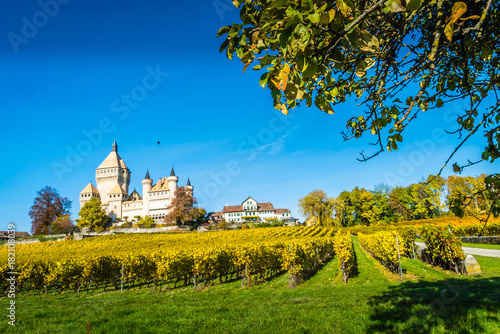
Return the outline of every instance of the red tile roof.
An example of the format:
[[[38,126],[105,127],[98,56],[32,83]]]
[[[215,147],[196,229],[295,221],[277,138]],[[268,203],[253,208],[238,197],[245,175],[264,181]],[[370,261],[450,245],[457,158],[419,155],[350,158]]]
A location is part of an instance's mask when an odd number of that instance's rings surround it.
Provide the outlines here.
[[[258,211],[274,211],[274,207],[273,206],[270,202],[265,202],[267,203],[257,203]]]
[[[243,211],[243,206],[241,205],[236,205],[234,206],[224,206],[222,213],[238,212]]]

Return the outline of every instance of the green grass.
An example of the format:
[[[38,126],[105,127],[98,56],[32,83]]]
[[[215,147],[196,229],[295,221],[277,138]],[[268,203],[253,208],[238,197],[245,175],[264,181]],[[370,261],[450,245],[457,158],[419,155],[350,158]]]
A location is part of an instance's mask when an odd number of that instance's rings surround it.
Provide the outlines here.
[[[492,244],[480,244],[466,243],[462,243],[462,247],[482,248],[487,249],[495,249],[500,250],[500,245]]]
[[[53,296],[21,296],[16,299],[18,326],[11,328],[3,319],[0,325],[0,332],[13,333],[247,333],[498,333],[500,329],[500,259],[476,256],[484,273],[470,277],[458,276],[426,265],[416,260],[408,259],[403,264],[405,280],[401,281],[362,250],[355,237],[355,248],[358,265],[358,274],[344,285],[338,267],[337,258],[330,261],[313,276],[293,289],[288,289],[288,273],[255,286],[242,288],[240,280],[215,286],[197,292],[191,286],[159,293],[152,293],[151,288],[121,293],[117,292],[75,296],[71,293]],[[7,305],[8,299],[2,297],[0,304]]]

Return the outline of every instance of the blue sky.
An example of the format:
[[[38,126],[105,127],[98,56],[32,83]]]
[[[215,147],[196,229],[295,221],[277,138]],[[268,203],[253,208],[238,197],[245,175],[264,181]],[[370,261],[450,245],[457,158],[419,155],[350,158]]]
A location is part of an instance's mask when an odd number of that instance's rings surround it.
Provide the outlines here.
[[[16,221],[19,230],[28,231],[31,226],[28,212],[38,191],[48,184],[73,201],[72,214],[75,219],[79,212],[78,194],[91,179],[95,185],[94,170],[110,152],[112,142],[116,137],[120,154],[132,173],[131,189],[142,191],[141,181],[148,168],[154,180],[169,174],[173,164],[182,186],[190,176],[199,203],[209,211],[219,211],[225,203],[238,204],[250,195],[259,201],[270,201],[277,207],[291,208],[293,216],[300,217],[297,205],[298,199],[315,189],[324,189],[331,197],[356,186],[371,188],[382,182],[393,186],[410,184],[438,171],[457,143],[456,137],[442,135],[444,129],[453,129],[453,116],[463,108],[460,102],[421,115],[407,134],[399,152],[387,152],[364,164],[355,160],[361,150],[371,150],[369,137],[343,143],[341,132],[353,110],[361,115],[362,109],[354,104],[339,106],[332,117],[313,108],[293,109],[287,117],[274,111],[269,93],[258,85],[259,72],[249,70],[243,74],[239,60],[229,61],[218,49],[223,40],[215,37],[218,28],[238,20],[238,12],[228,0],[167,2],[163,1],[92,1],[44,0],[15,2],[0,1],[3,18],[0,24],[0,59],[3,79],[0,83],[0,108],[2,115],[0,178],[0,225]],[[468,143],[458,154],[457,159],[476,158],[484,145],[478,138]],[[492,173],[495,166],[488,162],[467,169],[466,174]],[[444,176],[451,174],[451,168],[446,168]]]

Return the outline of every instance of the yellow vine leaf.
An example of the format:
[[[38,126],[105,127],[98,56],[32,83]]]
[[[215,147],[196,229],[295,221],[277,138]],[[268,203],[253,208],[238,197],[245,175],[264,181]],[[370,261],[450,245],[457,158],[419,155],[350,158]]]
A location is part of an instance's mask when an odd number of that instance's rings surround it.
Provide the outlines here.
[[[446,26],[445,25],[444,33],[448,40],[451,42],[454,29],[454,24],[467,10],[467,6],[465,3],[461,2],[456,2],[453,6],[451,15],[447,20],[448,22]]]
[[[450,18],[447,19],[452,23],[456,22],[466,11],[467,9],[467,5],[463,2],[458,2],[454,4],[452,8],[452,13],[450,17]]]
[[[334,18],[336,13],[335,9],[332,9],[328,12],[329,16],[329,22],[331,22]]]
[[[286,89],[288,78],[288,76],[290,72],[290,68],[289,64],[285,63],[284,67],[276,78],[277,79],[272,79],[272,81],[279,90],[283,91]]]

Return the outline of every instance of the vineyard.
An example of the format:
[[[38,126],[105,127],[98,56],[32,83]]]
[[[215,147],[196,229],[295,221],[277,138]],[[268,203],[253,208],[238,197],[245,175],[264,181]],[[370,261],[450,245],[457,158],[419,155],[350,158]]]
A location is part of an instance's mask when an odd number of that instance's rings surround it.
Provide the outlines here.
[[[317,332],[344,332],[349,327],[351,333],[378,332],[486,332],[483,326],[490,326],[496,334],[500,328],[498,297],[500,259],[477,256],[482,271],[481,275],[457,275],[460,271],[459,263],[464,257],[459,239],[443,224],[433,226],[425,224],[417,228],[411,225],[379,232],[376,228],[351,236],[352,230],[329,227],[279,227],[182,234],[121,234],[87,238],[81,241],[67,240],[16,245],[16,316],[23,321],[13,329],[4,323],[0,325],[2,332],[8,329],[15,333],[90,332],[95,333],[119,332],[126,327],[128,332],[141,333],[154,326],[161,332],[274,332],[294,332],[297,328]],[[427,246],[427,264],[415,258],[415,239],[417,230]],[[465,319],[478,319],[477,326],[471,329],[468,322],[457,321],[457,317]],[[444,313],[434,312],[434,303],[443,303]],[[7,277],[8,268],[2,264],[0,275]],[[7,290],[6,280],[2,279],[0,288]],[[7,247],[0,247],[0,253],[6,256]],[[378,261],[398,275],[389,273]],[[437,266],[456,272],[442,271]],[[415,313],[415,305],[422,311]],[[448,297],[455,291],[456,298]],[[439,327],[439,331],[426,330]]]
[[[215,282],[220,283],[237,278],[242,278],[242,284],[250,284],[258,280],[288,271],[296,282],[322,262],[332,257],[334,253],[334,229],[324,227],[300,228],[275,228],[227,231],[214,233],[190,234],[135,234],[106,236],[75,241],[71,240],[20,245],[17,249],[16,268],[18,289],[44,292],[53,291],[91,289],[111,287],[117,289],[127,289],[138,285],[151,284],[155,287],[170,286],[208,284]],[[5,263],[0,269],[2,277],[6,277],[9,270]],[[6,247],[2,247],[1,251],[6,253]]]
[[[398,226],[362,226],[338,231],[331,227],[307,227],[247,229],[208,233],[170,234],[137,234],[111,235],[85,239],[81,241],[69,240],[18,245],[16,251],[17,288],[21,291],[32,291],[43,293],[70,290],[78,292],[83,289],[88,292],[97,289],[127,289],[145,285],[162,288],[192,285],[197,288],[238,279],[246,286],[286,272],[290,274],[289,286],[294,286],[335,255],[338,259],[338,269],[342,272],[345,283],[356,271],[356,260],[350,232],[358,235],[360,243],[366,251],[392,271],[400,271],[403,258],[415,258],[415,237],[418,232],[427,244],[428,262],[446,269],[463,272],[459,265],[464,258],[460,241],[455,235],[469,235],[481,229],[498,235],[500,231],[500,222],[489,223],[484,230],[484,225],[475,223],[471,220],[460,221],[447,219],[432,225],[425,221],[418,224],[402,224]],[[10,270],[5,262],[0,268],[0,275],[6,279]],[[7,247],[0,247],[0,253],[6,258]],[[0,288],[6,290],[8,282],[4,279]]]
[[[473,217],[457,218],[459,217],[449,217],[445,218],[438,218],[407,221],[403,221],[395,223],[366,226],[357,226],[350,229],[355,234],[361,233],[368,234],[380,231],[395,230],[402,231],[407,229],[416,233],[420,233],[424,227],[429,226],[444,227],[449,228],[454,235],[459,237],[464,236],[495,236],[500,235],[500,219],[494,218],[490,218],[487,224],[481,222],[477,219]]]

